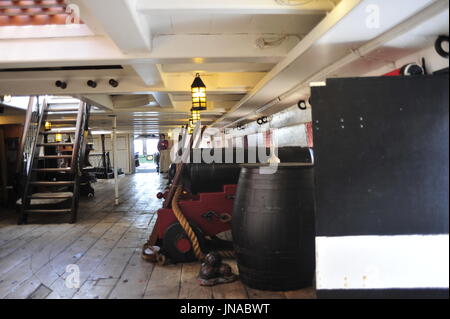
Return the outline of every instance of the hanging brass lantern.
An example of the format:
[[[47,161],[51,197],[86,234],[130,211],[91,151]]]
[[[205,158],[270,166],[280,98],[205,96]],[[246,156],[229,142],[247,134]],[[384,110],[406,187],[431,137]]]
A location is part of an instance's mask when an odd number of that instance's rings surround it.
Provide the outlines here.
[[[192,100],[192,109],[196,110],[197,111],[202,111],[207,109],[206,92],[206,87],[199,74],[198,72],[191,86]]]

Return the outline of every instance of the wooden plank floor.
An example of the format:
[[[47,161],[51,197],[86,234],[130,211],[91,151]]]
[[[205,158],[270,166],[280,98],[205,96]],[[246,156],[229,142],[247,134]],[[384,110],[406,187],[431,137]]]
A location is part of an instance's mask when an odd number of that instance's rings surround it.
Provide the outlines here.
[[[200,263],[180,264],[161,267],[143,261],[140,256],[140,251],[153,227],[156,217],[155,212],[163,203],[154,196],[158,191],[162,190],[166,181],[154,173],[147,173],[120,177],[121,194],[119,206],[114,206],[114,190],[113,181],[100,181],[93,185],[97,194],[93,200],[81,200],[78,223],[72,225],[67,223],[69,216],[31,216],[27,225],[17,226],[15,212],[0,210],[0,298],[26,299],[65,298],[119,299],[128,298],[164,299],[168,298],[193,299],[218,299],[233,298],[237,299],[280,298],[310,299],[315,298],[314,288],[288,292],[266,292],[247,288],[239,281],[229,284],[212,287],[200,287],[196,278]],[[80,288],[68,288],[66,284],[71,273],[69,265],[77,265],[80,271]],[[226,260],[237,272],[235,260]]]

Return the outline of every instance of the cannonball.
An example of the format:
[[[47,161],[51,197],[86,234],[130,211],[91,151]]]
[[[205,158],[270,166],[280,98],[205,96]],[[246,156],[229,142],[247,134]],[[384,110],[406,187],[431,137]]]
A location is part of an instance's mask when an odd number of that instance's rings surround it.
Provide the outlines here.
[[[204,261],[205,261],[205,263],[213,267],[217,267],[216,268],[220,267],[221,263],[222,263],[222,259],[219,253],[215,252],[211,252],[207,254]]]
[[[209,280],[217,277],[217,272],[215,268],[210,265],[203,263],[201,266],[199,275],[201,279]]]
[[[233,273],[232,274],[232,269],[229,265],[224,263],[224,264],[221,265],[219,269],[220,276],[225,277],[230,277]]]

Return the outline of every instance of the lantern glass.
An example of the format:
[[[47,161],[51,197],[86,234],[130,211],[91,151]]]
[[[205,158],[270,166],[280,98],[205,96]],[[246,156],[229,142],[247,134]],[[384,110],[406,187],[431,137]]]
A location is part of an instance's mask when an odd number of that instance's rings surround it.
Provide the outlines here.
[[[46,131],[50,131],[52,127],[52,126],[51,122],[46,121],[44,125],[44,127]]]
[[[191,116],[192,122],[194,125],[201,120],[201,119],[200,111],[199,110],[195,110],[193,107],[191,110]]]
[[[206,87],[199,75],[197,72],[195,80],[194,81],[191,86],[192,100],[192,108],[199,111],[202,110],[206,110],[207,108],[206,93]]]

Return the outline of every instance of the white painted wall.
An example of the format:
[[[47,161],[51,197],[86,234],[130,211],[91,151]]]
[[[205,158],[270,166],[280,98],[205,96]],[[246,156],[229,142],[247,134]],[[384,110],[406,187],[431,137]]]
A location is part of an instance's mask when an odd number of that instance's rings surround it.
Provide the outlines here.
[[[311,108],[302,111],[295,105],[273,115],[270,127],[276,131],[279,147],[290,146],[307,146],[307,132],[305,124],[312,121]],[[428,73],[432,73],[436,71],[449,67],[449,60],[441,57],[437,54],[434,45],[398,60],[393,63],[387,63],[383,67],[366,74],[363,76],[380,76],[394,69],[393,64],[398,68],[409,63],[413,63],[422,64],[422,58],[425,58],[426,65]],[[235,146],[242,147],[242,138],[236,138],[248,135],[248,142],[249,146],[255,146],[258,136],[262,136],[262,131],[269,129],[269,124],[259,126],[255,121],[247,124],[243,130],[231,129],[228,133],[234,137],[235,141]]]
[[[122,169],[125,174],[130,174],[134,172],[134,165],[131,159],[131,154],[133,154],[133,148],[129,134],[117,134],[117,146],[118,168]],[[105,151],[110,152],[111,165],[114,166],[114,158],[111,140],[111,138],[108,134],[105,138]],[[94,135],[93,140],[94,150],[90,153],[102,153],[101,139],[100,135]]]
[[[312,120],[311,109],[301,110],[295,105],[278,113],[272,115],[270,123],[265,124],[261,126],[254,122],[248,123],[243,130],[233,129],[230,130],[226,133],[234,137],[234,145],[237,147],[243,147],[243,141],[242,137],[246,135],[248,136],[248,146],[255,146],[259,137],[262,142],[263,132],[272,129],[277,140],[278,147],[295,146],[300,146],[305,147],[308,145],[307,140],[307,135],[306,124]]]
[[[441,57],[435,52],[434,45],[422,50],[414,53],[403,58],[399,60],[395,61],[395,67],[399,68],[406,64],[411,63],[416,63],[420,65],[422,64],[422,58],[425,58],[425,62],[427,69],[428,73],[431,73],[449,67],[449,60]],[[387,73],[393,69],[392,65],[389,64],[381,68],[366,74],[366,76],[378,76]]]

